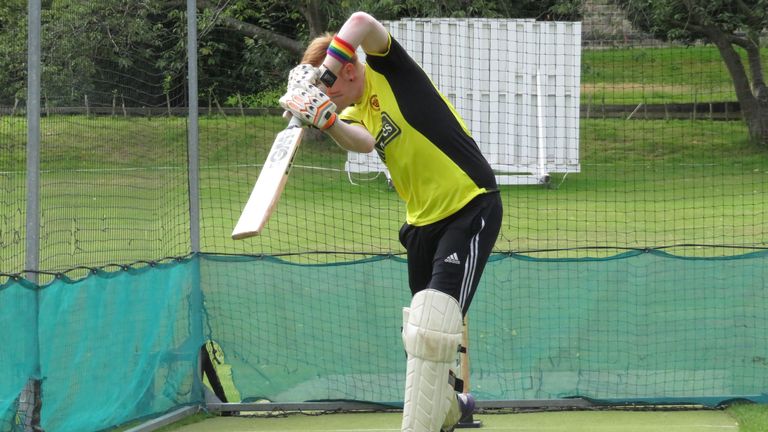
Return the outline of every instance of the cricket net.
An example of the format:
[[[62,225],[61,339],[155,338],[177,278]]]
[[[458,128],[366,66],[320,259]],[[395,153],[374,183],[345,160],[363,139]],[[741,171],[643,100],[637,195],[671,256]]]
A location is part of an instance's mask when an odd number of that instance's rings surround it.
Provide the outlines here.
[[[43,8],[40,150],[30,151],[25,80],[12,66],[25,63],[26,50],[8,51],[24,42],[26,10],[15,0],[0,12],[18,19],[0,21],[13,31],[3,33],[0,80],[0,144],[0,336],[14,348],[0,351],[0,431],[29,429],[34,423],[46,430],[100,430],[206,400],[197,357],[206,341],[228,401],[370,401],[392,407],[401,404],[404,364],[400,333],[400,308],[410,302],[404,250],[396,238],[406,210],[377,161],[348,155],[317,131],[308,129],[278,208],[261,236],[237,242],[229,238],[276,133],[287,125],[275,103],[295,58],[267,39],[237,32],[232,20],[251,20],[263,10],[199,9],[197,95],[189,96],[185,11],[167,2],[109,2],[57,1]],[[393,15],[387,25],[453,102],[501,179],[505,215],[501,233],[471,309],[472,390],[482,402],[552,401],[580,397],[603,403],[693,403],[712,406],[738,397],[765,402],[768,256],[768,151],[751,140],[732,82],[718,49],[703,41],[690,45],[667,43],[631,32],[608,37],[586,19],[541,22],[529,19],[414,19]],[[304,28],[291,15],[270,28],[305,39]],[[29,225],[32,201],[39,204],[40,223]],[[35,155],[41,158],[38,172],[28,163]],[[188,109],[192,100],[200,102],[196,114]]]

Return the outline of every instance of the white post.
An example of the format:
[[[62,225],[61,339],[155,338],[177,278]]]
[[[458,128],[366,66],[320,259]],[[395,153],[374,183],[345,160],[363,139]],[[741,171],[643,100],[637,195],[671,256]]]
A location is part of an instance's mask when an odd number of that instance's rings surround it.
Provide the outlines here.
[[[537,68],[536,76],[537,98],[537,124],[538,128],[537,141],[537,147],[538,151],[537,158],[537,177],[540,182],[544,180],[547,175],[546,168],[546,154],[545,117],[544,102],[545,100],[544,93],[541,81],[541,72],[540,68]]]

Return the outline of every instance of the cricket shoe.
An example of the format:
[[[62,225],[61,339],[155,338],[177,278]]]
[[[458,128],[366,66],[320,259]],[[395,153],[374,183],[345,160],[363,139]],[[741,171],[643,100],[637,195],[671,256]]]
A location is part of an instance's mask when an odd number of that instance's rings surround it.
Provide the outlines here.
[[[473,395],[469,393],[458,393],[457,396],[460,411],[461,415],[458,422],[449,428],[445,428],[441,429],[441,432],[454,432],[455,427],[460,423],[464,422],[471,418],[474,412],[475,408],[475,399]]]

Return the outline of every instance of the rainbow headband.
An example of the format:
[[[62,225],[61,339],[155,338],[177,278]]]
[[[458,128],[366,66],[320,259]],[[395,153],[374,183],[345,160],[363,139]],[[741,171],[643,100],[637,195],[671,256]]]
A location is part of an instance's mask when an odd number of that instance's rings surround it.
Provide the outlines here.
[[[335,35],[327,50],[327,54],[336,59],[342,63],[350,63],[355,52],[355,50],[352,45]]]

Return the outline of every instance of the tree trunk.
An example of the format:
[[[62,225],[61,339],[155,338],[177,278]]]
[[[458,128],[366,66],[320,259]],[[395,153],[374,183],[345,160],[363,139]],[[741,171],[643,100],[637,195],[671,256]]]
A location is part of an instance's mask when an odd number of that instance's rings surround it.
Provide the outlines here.
[[[310,34],[309,35],[310,40],[329,30],[328,28],[328,21],[327,16],[323,13],[319,0],[307,0],[299,6],[299,9],[306,20],[307,20]]]
[[[750,141],[768,147],[768,103],[761,93],[765,93],[765,86],[761,78],[757,83],[754,94],[747,72],[741,59],[726,35],[717,29],[713,27],[705,31],[711,40],[717,47],[733,81],[734,87],[743,117],[747,127]],[[754,60],[750,58],[750,64],[753,68]]]
[[[763,77],[763,67],[760,52],[759,37],[756,36],[748,38],[748,43],[746,47],[749,69],[751,73],[752,81],[751,89],[755,99],[755,108],[752,118],[747,121],[751,140],[756,143],[768,149],[768,88]]]
[[[757,109],[750,113],[750,117],[746,119],[746,112],[745,116],[749,132],[750,138],[752,142],[761,146],[766,149],[768,149],[768,105],[764,104],[758,104]]]
[[[299,57],[303,54],[304,46],[302,43],[276,33],[270,30],[226,16],[221,18],[220,23],[226,27],[247,36],[259,39],[263,39],[268,41],[281,48],[293,53]]]
[[[263,39],[285,50],[294,54],[300,58],[303,54],[305,46],[302,43],[277,33],[271,30],[227,16],[221,16],[218,22],[222,25],[243,35],[257,39]],[[208,8],[214,10],[218,7],[209,0],[197,0],[197,8]],[[309,0],[309,4],[316,3],[318,0]]]

